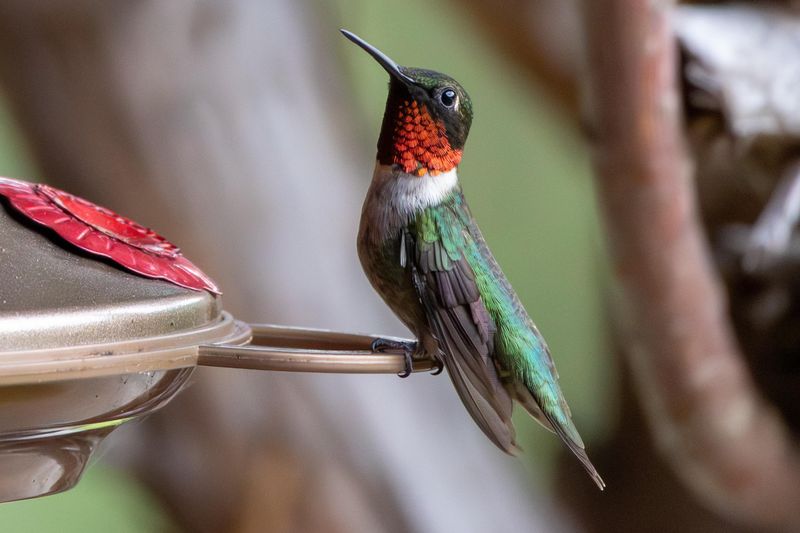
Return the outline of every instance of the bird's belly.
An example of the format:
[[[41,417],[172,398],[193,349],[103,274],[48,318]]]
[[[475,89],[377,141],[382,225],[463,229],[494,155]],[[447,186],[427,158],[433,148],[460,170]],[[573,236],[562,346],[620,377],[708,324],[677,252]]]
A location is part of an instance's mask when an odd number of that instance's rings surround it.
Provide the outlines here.
[[[375,246],[367,239],[360,235],[358,243],[359,258],[365,273],[374,289],[395,314],[420,340],[429,334],[428,323],[424,311],[412,282],[410,272],[400,264],[400,240],[398,231],[398,237],[386,239],[382,244]]]

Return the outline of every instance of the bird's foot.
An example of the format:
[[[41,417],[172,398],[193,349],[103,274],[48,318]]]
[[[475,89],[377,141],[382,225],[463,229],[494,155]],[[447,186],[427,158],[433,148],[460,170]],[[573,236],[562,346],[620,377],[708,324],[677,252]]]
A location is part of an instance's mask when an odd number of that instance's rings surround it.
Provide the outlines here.
[[[413,372],[413,355],[417,350],[418,342],[407,341],[403,341],[381,338],[377,338],[372,342],[371,349],[373,353],[400,353],[404,355],[405,363],[404,370],[397,375],[402,378],[407,378]]]

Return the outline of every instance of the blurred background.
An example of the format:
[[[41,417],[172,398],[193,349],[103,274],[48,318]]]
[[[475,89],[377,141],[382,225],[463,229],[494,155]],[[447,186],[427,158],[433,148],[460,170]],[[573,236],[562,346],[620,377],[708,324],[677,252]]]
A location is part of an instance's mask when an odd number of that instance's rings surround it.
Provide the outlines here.
[[[183,3],[46,9],[26,17],[30,33],[3,53],[33,71],[31,56],[40,55],[41,71],[29,72],[28,89],[61,103],[22,104],[16,116],[3,103],[0,175],[46,180],[106,205],[166,234],[221,284],[226,308],[243,320],[409,335],[372,292],[357,261],[354,244],[361,204],[371,176],[388,79],[373,60],[338,34],[343,26],[370,40],[402,64],[441,70],[459,79],[475,101],[476,116],[460,174],[476,216],[499,261],[550,343],[579,427],[589,443],[605,430],[613,411],[612,375],[601,303],[602,272],[587,153],[548,98],[476,32],[476,21],[451,3],[417,1],[402,3],[343,0],[334,3],[294,2]],[[108,523],[130,524],[133,532],[175,521],[167,507],[128,471],[130,446],[158,470],[155,443],[143,440],[149,431],[174,432],[176,453],[223,454],[211,444],[188,443],[181,453],[183,439],[232,439],[243,464],[267,463],[262,467],[224,477],[290,476],[261,493],[266,497],[316,472],[335,486],[283,496],[287,498],[335,498],[343,474],[386,485],[388,505],[409,505],[436,518],[442,530],[475,530],[474,518],[491,525],[490,500],[521,509],[522,516],[548,511],[558,442],[521,412],[517,421],[526,453],[520,461],[503,457],[473,425],[447,380],[420,374],[405,382],[392,377],[268,375],[238,371],[198,371],[186,396],[143,425],[168,425],[172,429],[124,428],[110,439],[108,451],[75,491],[55,497],[0,506],[0,522],[22,530],[99,531]],[[212,470],[192,474],[212,500],[233,497],[225,483],[210,471],[232,468],[222,457],[201,459],[185,468]],[[25,137],[31,106],[65,106],[43,124],[45,141]],[[184,435],[179,431],[192,401],[223,403]],[[329,465],[293,465],[316,453],[313,463],[342,462],[355,473],[331,474]],[[313,452],[294,453],[299,431],[315,441]],[[255,501],[269,480],[245,479]],[[480,504],[481,512],[464,513],[465,497]],[[160,490],[196,490],[184,481]],[[324,458],[350,452],[354,458]],[[286,462],[277,472],[266,465]],[[425,531],[425,518],[412,528]],[[18,92],[10,98],[38,98]]]
[[[574,48],[580,40],[571,2],[513,2],[502,8],[478,0],[381,2],[363,0],[180,2],[4,2],[0,9],[0,175],[45,181],[125,214],[170,238],[223,287],[225,308],[241,320],[408,336],[370,288],[356,259],[355,238],[361,204],[371,176],[388,81],[384,71],[337,32],[343,26],[371,42],[401,64],[440,70],[459,80],[473,98],[475,118],[459,175],[475,216],[502,267],[550,344],[574,418],[609,489],[599,494],[574,460],[564,455],[555,438],[519,411],[515,418],[525,453],[517,460],[500,454],[473,424],[446,378],[418,374],[405,381],[391,376],[293,375],[199,368],[187,390],[154,417],[116,430],[79,486],[66,494],[0,506],[3,531],[123,531],[624,531],[730,531],[731,523],[695,502],[655,454],[629,390],[615,351],[607,302],[610,285],[587,148],[578,126],[575,88],[564,83],[577,69]],[[522,16],[533,39],[507,21]],[[521,63],[539,64],[539,77]]]

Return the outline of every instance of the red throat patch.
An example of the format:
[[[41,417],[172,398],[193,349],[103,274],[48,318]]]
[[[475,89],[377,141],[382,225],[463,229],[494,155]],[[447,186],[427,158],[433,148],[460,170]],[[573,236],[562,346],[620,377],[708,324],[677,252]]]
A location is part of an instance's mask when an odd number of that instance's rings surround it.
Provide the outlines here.
[[[456,150],[452,148],[447,138],[444,124],[440,121],[435,121],[428,111],[425,105],[419,105],[417,101],[411,101],[405,100],[395,112],[394,128],[392,146],[392,163],[398,165],[407,173],[422,176],[427,173],[434,175],[452,170],[459,164],[462,156],[462,150]]]

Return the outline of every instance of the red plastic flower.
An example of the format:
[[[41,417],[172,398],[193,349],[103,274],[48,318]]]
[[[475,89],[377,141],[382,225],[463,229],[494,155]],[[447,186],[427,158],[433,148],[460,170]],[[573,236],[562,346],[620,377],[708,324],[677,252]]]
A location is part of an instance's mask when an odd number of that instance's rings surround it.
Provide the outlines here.
[[[127,269],[147,277],[162,279],[193,290],[207,290],[216,294],[221,294],[216,284],[198,268],[184,257],[176,246],[151,230],[113,212],[53,187],[0,177],[0,195],[5,196],[13,207],[30,219],[56,232],[59,236],[73,245],[92,254],[107,257]]]

